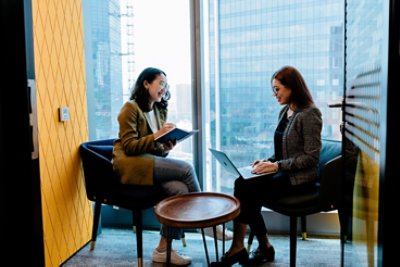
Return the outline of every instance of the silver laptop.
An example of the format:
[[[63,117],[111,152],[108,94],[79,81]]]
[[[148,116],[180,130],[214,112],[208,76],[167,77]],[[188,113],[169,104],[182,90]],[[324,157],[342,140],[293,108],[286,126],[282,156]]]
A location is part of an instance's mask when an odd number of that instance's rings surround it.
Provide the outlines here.
[[[221,151],[210,148],[209,149],[214,156],[223,167],[229,172],[245,179],[248,179],[261,176],[263,176],[276,172],[271,172],[260,174],[255,174],[251,172],[252,170],[252,166],[247,166],[239,168],[237,168],[225,153]]]

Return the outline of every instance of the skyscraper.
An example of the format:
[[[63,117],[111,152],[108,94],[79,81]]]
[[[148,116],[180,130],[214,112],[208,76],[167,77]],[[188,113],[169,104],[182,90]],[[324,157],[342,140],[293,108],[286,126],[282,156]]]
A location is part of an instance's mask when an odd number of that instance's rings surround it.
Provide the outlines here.
[[[314,0],[290,1],[224,0],[208,0],[207,23],[205,28],[208,32],[208,42],[204,44],[207,53],[206,63],[209,71],[207,84],[209,89],[211,113],[215,115],[215,119],[210,121],[212,146],[221,148],[228,153],[237,164],[242,165],[249,164],[252,159],[264,158],[273,153],[273,136],[280,108],[270,90],[270,78],[273,72],[284,65],[292,65],[299,69],[306,79],[316,103],[323,113],[324,121],[323,137],[339,138],[340,117],[337,110],[328,110],[327,103],[340,97],[343,86],[343,2],[336,0],[327,2]],[[232,187],[233,183],[224,179],[225,187]]]

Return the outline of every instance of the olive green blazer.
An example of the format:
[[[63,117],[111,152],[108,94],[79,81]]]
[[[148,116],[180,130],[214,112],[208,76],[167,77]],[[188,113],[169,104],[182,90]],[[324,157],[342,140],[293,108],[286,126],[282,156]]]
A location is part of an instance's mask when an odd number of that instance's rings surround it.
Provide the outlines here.
[[[153,185],[153,179],[154,157],[159,155],[164,157],[168,154],[162,151],[160,145],[154,141],[154,137],[150,125],[150,120],[147,113],[143,112],[135,101],[132,100],[125,103],[121,109],[118,116],[119,128],[119,137],[114,141],[113,156],[112,162],[114,170],[120,177],[120,181],[124,184],[149,185]],[[159,128],[165,123],[167,115],[167,111],[160,111],[157,107],[153,107]]]

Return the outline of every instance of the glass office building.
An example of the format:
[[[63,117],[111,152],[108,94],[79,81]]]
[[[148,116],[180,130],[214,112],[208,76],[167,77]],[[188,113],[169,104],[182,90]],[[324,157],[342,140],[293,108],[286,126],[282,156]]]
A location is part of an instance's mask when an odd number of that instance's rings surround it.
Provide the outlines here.
[[[100,1],[88,0],[83,2],[84,12],[86,74],[88,91],[89,124],[89,131],[91,139],[98,139],[115,137],[118,131],[117,116],[120,109],[123,103],[123,94],[126,93],[128,85],[132,80],[133,57],[133,43],[131,31],[132,24],[131,19],[133,15],[132,10],[132,1],[121,1],[117,0],[109,1]]]
[[[210,128],[208,145],[219,148],[226,152],[237,165],[247,165],[254,159],[267,157],[273,153],[273,136],[277,121],[278,113],[281,107],[272,95],[270,77],[277,69],[285,65],[293,65],[304,75],[317,106],[322,110],[324,122],[323,138],[340,139],[339,125],[341,116],[339,111],[328,109],[328,102],[339,99],[343,88],[343,24],[344,12],[343,1],[321,1],[313,0],[297,1],[217,0],[209,0],[204,6],[203,23],[205,40],[203,44],[205,76],[205,88],[209,91],[205,100],[211,108],[205,111]],[[231,191],[234,178],[224,173],[214,161],[213,186],[222,191]]]

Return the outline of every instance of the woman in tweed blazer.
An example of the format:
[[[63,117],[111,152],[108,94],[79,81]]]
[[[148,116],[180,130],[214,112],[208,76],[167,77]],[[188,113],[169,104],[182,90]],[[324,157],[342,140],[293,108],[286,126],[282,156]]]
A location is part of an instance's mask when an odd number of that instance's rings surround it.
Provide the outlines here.
[[[304,190],[313,185],[317,175],[317,167],[321,145],[322,116],[320,111],[314,104],[311,94],[302,76],[297,69],[291,66],[284,66],[273,74],[271,78],[272,92],[279,104],[284,105],[279,114],[278,123],[274,137],[274,154],[270,158],[257,160],[252,163],[253,173],[260,174],[273,171],[276,173],[246,180],[240,177],[235,181],[234,194],[241,202],[241,212],[234,222],[234,237],[230,248],[218,263],[213,263],[213,266],[230,266],[238,262],[247,265],[259,265],[269,261],[273,261],[275,257],[275,251],[268,239],[267,232],[261,212],[262,202],[267,200],[272,201],[282,195],[298,190]],[[244,246],[244,241],[247,223],[258,239],[259,246],[250,257]]]
[[[200,188],[196,174],[192,166],[186,162],[178,159],[167,158],[168,152],[175,146],[174,142],[163,144],[153,141],[175,125],[167,122],[167,106],[170,96],[165,73],[157,68],[145,68],[139,76],[129,101],[124,104],[118,116],[119,128],[119,138],[115,140],[113,154],[113,168],[119,175],[122,183],[127,184],[160,186],[169,196],[193,192],[199,192]],[[164,263],[166,258],[167,235],[172,239],[180,239],[183,233],[181,229],[167,229],[163,225],[160,232],[161,236],[158,247],[153,252],[153,261]],[[188,265],[191,261],[190,257],[178,254],[174,249],[171,254],[171,263],[178,265]]]

